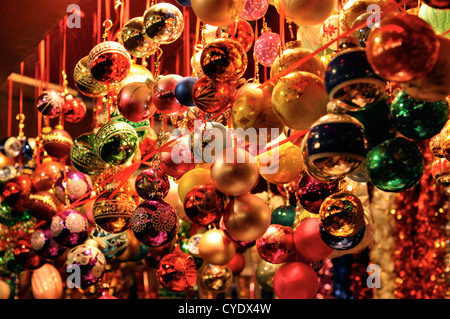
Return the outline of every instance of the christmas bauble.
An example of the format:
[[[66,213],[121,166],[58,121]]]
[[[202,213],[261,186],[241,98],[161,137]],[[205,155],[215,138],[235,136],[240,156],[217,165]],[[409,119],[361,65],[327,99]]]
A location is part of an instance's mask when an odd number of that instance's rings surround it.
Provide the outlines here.
[[[211,292],[215,293],[219,293],[224,292],[231,288],[233,281],[233,276],[231,268],[227,265],[218,265],[209,263],[203,266],[200,273],[200,281],[201,285]]]
[[[35,270],[39,268],[45,264],[45,259],[41,258],[33,249],[30,242],[30,237],[25,239],[21,239],[16,242],[14,246],[14,257],[19,266],[26,270]]]
[[[26,207],[29,196],[34,189],[32,178],[28,174],[23,174],[12,178],[3,186],[2,191],[2,195],[4,202],[14,210],[22,211],[26,209]]]
[[[448,0],[424,0],[424,3],[434,8],[439,9],[450,9],[450,1]]]
[[[224,197],[221,193],[216,190],[214,186],[210,185],[195,185],[186,195],[184,201],[184,210],[187,217],[195,223],[205,226],[215,222],[219,222],[225,208]]]
[[[434,158],[434,159],[431,165],[431,173],[436,182],[437,183],[441,185],[448,186],[450,185],[450,163],[447,159],[443,158]]]
[[[213,121],[201,122],[195,122],[194,130],[191,132],[190,136],[191,152],[193,155],[195,163],[212,164],[217,153],[225,149],[230,143],[230,138],[233,133],[231,129],[217,122]],[[209,167],[211,165],[205,165],[205,167]]]
[[[60,274],[57,268],[49,263],[45,263],[43,266],[35,270],[34,270],[31,276],[31,291],[34,299],[58,299],[62,298],[63,294],[63,282]]]
[[[395,100],[391,103],[390,113],[393,124],[401,134],[408,138],[415,140],[426,140],[438,134],[444,126],[448,119],[449,107],[446,100],[435,102],[426,102],[419,100],[410,97],[406,92],[402,91],[396,96]]]
[[[186,106],[182,105],[176,98],[175,93],[175,89],[178,82],[184,78],[180,75],[174,74],[168,74],[166,75],[162,75],[157,78],[155,84],[153,88],[152,101],[152,105],[161,113],[167,115],[175,115],[183,112],[186,110]]]
[[[334,56],[327,66],[325,76],[325,83],[327,91],[331,100],[338,100],[343,101],[346,109],[353,111],[363,108],[368,104],[376,102],[382,99],[384,95],[386,86],[385,82],[375,73],[367,60],[365,48],[353,48],[342,51]]]
[[[115,87],[118,93],[125,85],[132,83],[145,83],[151,87],[154,83],[154,78],[152,73],[146,66],[138,64],[134,62],[132,62],[130,70],[128,74],[122,81],[117,84],[115,84]]]
[[[276,272],[283,264],[274,264],[264,261],[266,260],[261,260],[257,265],[255,271],[255,279],[260,286],[265,289],[272,290],[273,288],[273,279]]]
[[[133,122],[141,122],[149,119],[156,111],[155,107],[151,103],[151,97],[152,91],[150,87],[145,83],[136,82],[132,82],[122,87],[118,95],[117,100],[117,107],[119,111],[123,116],[126,119]]]
[[[255,43],[254,56],[255,54],[255,60],[259,63],[266,67],[271,67],[276,59],[280,54],[281,38],[279,34],[266,30],[268,31],[263,31],[261,35],[257,39]]]
[[[54,191],[56,196],[61,203],[65,204],[68,199],[68,203],[73,203],[83,198],[87,199],[90,195],[92,188],[91,182],[87,176],[77,170],[69,169],[66,173],[57,180],[54,185]]]
[[[72,123],[78,123],[83,120],[86,114],[87,110],[85,103],[82,100],[71,97],[69,99],[66,95],[65,101],[62,107],[62,111],[64,115],[64,118],[67,122]]]
[[[294,235],[294,239],[295,247],[298,252],[303,257],[312,262],[317,262],[326,259],[334,250],[322,241],[319,230],[319,218],[308,218],[300,223],[295,230]]]
[[[195,167],[195,163],[194,163],[188,135],[183,137],[173,137],[165,144],[164,148],[159,153],[160,163],[160,167],[165,174],[172,177],[176,178],[180,178],[187,172],[191,170]]]
[[[310,130],[303,140],[302,145],[302,155],[306,170],[316,179],[323,182],[330,182],[334,180],[338,180],[353,173],[365,160],[367,154],[368,144],[364,129],[361,123],[351,116],[343,114],[329,114],[322,117],[312,125]]]
[[[295,250],[294,239],[294,232],[292,228],[276,224],[271,224],[263,235],[256,240],[256,248],[259,255],[262,259],[266,261],[271,263],[276,264],[284,263],[290,260],[294,257]]]
[[[442,143],[445,138],[441,131],[440,133],[431,138],[428,145],[431,153],[433,157],[443,158],[444,156],[442,148]],[[448,121],[444,127],[444,128],[448,125]]]
[[[88,55],[79,60],[74,69],[73,76],[74,82],[76,87],[82,94],[86,96],[95,98],[96,97],[101,97],[107,94],[108,89],[106,84],[102,84],[96,81],[91,74],[88,68],[87,62],[88,60]]]
[[[227,195],[233,196],[237,196],[245,194],[252,190],[257,184],[259,177],[259,170],[255,160],[248,152],[243,149],[237,148],[227,148],[217,154],[211,167],[211,179],[215,187],[221,192]]]
[[[182,12],[175,6],[169,3],[158,3],[151,6],[143,15],[143,30],[148,38],[159,44],[169,44],[176,41],[182,34],[184,27],[184,21]]]
[[[271,222],[271,213],[267,203],[259,197],[253,194],[246,194],[237,197],[231,198],[222,217],[222,220],[228,234],[237,240],[247,242],[251,242],[256,240],[266,232]]]
[[[340,191],[339,182],[332,182],[328,183],[319,181],[313,178],[307,174],[303,174],[298,185],[297,196],[299,202],[302,206],[305,209],[309,212],[315,214],[319,214],[320,207],[324,200],[329,196]]]
[[[422,152],[415,143],[407,139],[401,137],[397,137],[386,141],[376,146],[370,150],[367,156],[366,164],[369,177],[374,186],[384,191],[391,192],[401,192],[409,189],[416,185],[420,180],[423,174],[424,165]]]
[[[113,195],[114,191],[106,191],[98,196],[93,206],[93,217],[96,224],[105,231],[112,233],[119,233],[131,227],[132,215],[136,207],[136,203],[130,194],[119,190],[116,194]]]
[[[360,26],[353,32],[352,36],[357,39],[360,46],[364,48],[366,45],[367,40],[370,33],[371,28],[367,25],[359,25],[368,19],[372,17],[373,12],[367,12],[362,14],[356,18],[351,26],[351,28],[353,28],[357,26]]]
[[[94,141],[95,135],[88,133],[84,133],[76,138],[70,150],[70,157],[72,164],[76,169],[85,174],[89,175],[93,175],[98,174],[103,171],[107,168],[108,164],[99,157],[94,150]]]
[[[153,199],[158,198],[164,198],[169,194],[170,185],[168,177],[159,168],[154,167],[143,170],[136,178],[135,183],[135,189],[139,196],[145,200]]]
[[[296,35],[296,39],[300,41],[304,47],[310,50],[314,51],[322,47],[321,40],[321,30],[322,24],[317,24],[319,25],[308,26],[304,26],[302,25],[298,26]]]
[[[42,115],[46,116],[51,119],[55,118],[61,114],[62,112],[64,101],[64,97],[62,93],[51,89],[43,92],[38,96],[36,104],[38,111],[42,113]]]
[[[244,9],[240,17],[246,20],[253,21],[259,20],[261,18],[265,15],[268,9],[269,5],[269,0],[261,0],[263,1],[255,0],[246,0]]]
[[[245,6],[246,1],[244,0],[191,0],[191,6],[194,13],[200,20],[207,24],[215,26],[226,26],[230,24],[234,21],[243,13]]]
[[[128,120],[122,115],[118,109],[115,109],[111,114],[111,119],[110,117],[111,122],[124,122],[128,124],[132,127],[133,127],[137,134],[140,142],[139,148],[141,148],[143,142],[146,138],[152,134],[156,135],[151,127],[149,118],[139,122],[135,122]],[[150,138],[153,138],[156,140],[156,136]]]
[[[254,41],[254,33],[252,25],[247,21],[241,18],[239,18],[232,23],[228,26],[229,28],[227,33],[230,35],[230,38],[240,43],[246,52],[250,50],[253,45]]]
[[[232,272],[233,276],[239,276],[244,269],[246,265],[245,258],[243,254],[237,252],[229,263],[227,264],[230,268]]]
[[[40,191],[29,195],[26,205],[26,208],[31,215],[37,219],[46,220],[51,220],[53,216],[57,213],[61,205],[54,194],[48,191]]]
[[[120,41],[124,46],[127,51],[134,57],[139,58],[146,58],[150,56],[156,52],[157,48],[157,43],[153,40],[145,35],[143,28],[144,24],[143,23],[144,20],[143,17],[135,17],[126,22],[120,32]]]
[[[220,38],[206,44],[201,54],[200,62],[203,73],[215,81],[222,82],[237,81],[243,76],[247,68],[248,60],[247,53],[240,43],[232,39],[224,38]]]
[[[99,248],[107,260],[113,260],[117,257],[121,256],[125,252],[128,247],[129,243],[129,239],[128,232],[124,231],[119,233],[111,233],[104,230],[97,226],[90,232],[89,238],[95,240],[97,243]]]
[[[207,113],[218,113],[222,112],[232,106],[233,100],[233,87],[229,83],[223,82],[218,82],[214,80],[207,76],[203,76],[197,80],[192,89],[192,98],[195,105],[200,111]]]
[[[319,232],[320,236],[324,243],[325,243],[331,248],[335,250],[344,251],[354,248],[359,245],[362,241],[366,232],[366,226],[363,226],[356,235],[346,237],[334,236],[324,230],[323,226],[319,224]]]
[[[39,227],[32,233],[30,241],[32,248],[36,254],[43,258],[53,260],[58,258],[66,252],[66,248],[55,241],[52,235],[51,228],[51,223],[50,221],[43,225]]]
[[[326,232],[334,236],[341,237],[350,237],[356,235],[365,224],[364,215],[364,209],[361,201],[358,197],[351,193],[345,191],[332,194],[325,199],[321,205],[319,213],[320,224]]]
[[[339,51],[339,42],[343,40],[343,38],[338,39],[340,40],[334,41],[342,34],[344,34],[344,26],[340,23],[339,19],[339,15],[336,14],[332,15],[324,21],[320,28],[319,34],[320,38],[320,43],[323,47],[333,41],[335,42],[328,46],[328,50]]]
[[[33,173],[32,177],[32,181],[35,191],[44,191],[52,189],[56,182],[62,175],[63,168],[60,162],[54,161],[47,157],[36,169]]]
[[[9,158],[13,158],[17,157],[20,153],[21,152],[22,144],[19,138],[15,137],[9,137],[2,139],[0,143],[0,150],[2,154],[7,156]]]
[[[235,255],[236,251],[236,247],[232,240],[220,229],[212,229],[205,232],[202,236],[198,244],[199,255],[205,262],[210,263],[216,265],[225,265],[229,263]]]
[[[326,114],[326,107],[329,100],[324,83],[319,77],[311,73],[302,71],[292,72],[287,75],[280,78],[273,89],[272,96],[273,111],[280,120],[287,126],[294,129],[303,130],[308,129],[317,119]]]
[[[7,299],[11,298],[12,294],[11,287],[9,283],[3,280],[0,280],[0,299]]]
[[[178,81],[176,85],[174,90],[175,96],[179,103],[186,106],[195,106],[195,104],[193,100],[193,88],[198,79],[197,77],[193,77],[187,76],[189,77],[185,77]]]
[[[179,180],[177,189],[179,198],[182,203],[184,203],[187,194],[194,186],[201,185],[212,185],[212,183],[209,169],[200,167],[195,167],[194,169],[190,170],[183,175]]]
[[[62,126],[58,126],[47,134],[43,134],[42,139],[43,147],[49,156],[56,158],[63,158],[69,155],[71,147],[73,143],[73,140],[69,133],[66,130],[62,129]]]
[[[277,11],[282,13],[288,21],[293,22],[298,25],[316,25],[321,23],[325,21],[334,11],[336,6],[336,2],[331,0],[324,0],[313,2],[314,3],[304,0],[297,0],[293,1],[283,0],[279,0],[275,2],[275,4]]]
[[[131,226],[132,232],[139,241],[145,245],[152,247],[159,247],[168,243],[174,238],[178,231],[179,226],[178,217],[173,206],[161,199],[154,200],[147,200],[140,204],[134,211],[132,215]]]
[[[88,68],[93,78],[97,81],[103,84],[108,84],[117,83],[123,80],[129,73],[131,66],[131,59],[129,54],[122,44],[114,41],[105,41],[96,45],[89,53],[87,63]]]
[[[278,207],[272,211],[271,216],[271,224],[277,224],[289,227],[293,227],[296,217],[296,210],[294,206],[288,205],[284,205]]]
[[[83,243],[88,237],[88,221],[86,217],[81,213],[73,209],[66,209],[59,214],[53,217],[51,223],[51,232],[54,240],[58,243],[65,247],[72,248]]]
[[[94,149],[100,158],[104,161],[112,165],[120,165],[127,162],[133,158],[138,147],[138,140],[139,138],[134,128],[125,122],[117,121],[115,122],[109,122],[103,125],[97,132],[94,139]]]
[[[381,25],[380,28],[374,28],[370,33],[366,44],[367,54],[367,58],[374,71],[381,77],[387,81],[406,82],[423,77],[429,73],[437,62],[439,54],[439,41],[434,31],[429,24],[417,16],[403,13],[386,17],[380,21]]]
[[[157,277],[160,284],[167,289],[174,291],[187,291],[192,290],[197,281],[197,271],[194,259],[191,255],[180,251],[179,247],[175,247],[175,251],[163,257],[159,264],[157,271]]]
[[[97,283],[105,272],[106,260],[104,256],[97,246],[96,242],[92,240],[88,240],[85,244],[79,245],[69,251],[67,255],[67,259],[64,265],[67,278],[67,281],[72,283],[73,287],[85,289]]]
[[[284,264],[277,270],[273,279],[273,290],[277,297],[281,299],[312,299],[315,297],[319,287],[317,274],[312,267],[302,262],[289,262]]]

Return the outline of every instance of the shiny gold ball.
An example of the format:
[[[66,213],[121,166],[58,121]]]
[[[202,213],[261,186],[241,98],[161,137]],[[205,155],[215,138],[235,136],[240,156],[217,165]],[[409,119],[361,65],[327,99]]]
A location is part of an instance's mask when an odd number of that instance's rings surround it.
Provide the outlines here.
[[[73,76],[74,82],[77,89],[84,95],[90,97],[101,97],[107,94],[107,85],[97,82],[92,76],[88,68],[87,63],[88,55],[79,60],[74,69]]]
[[[153,41],[148,37],[146,37],[143,31],[143,17],[136,17],[126,22],[121,31],[119,40],[124,46],[127,51],[133,56],[139,58],[145,58],[150,56],[154,54],[158,48],[157,43]]]
[[[210,263],[216,265],[226,265],[234,256],[236,252],[236,247],[232,240],[228,238],[222,230],[218,229],[212,229],[205,232],[202,236],[199,242],[198,247],[200,256],[205,262]]]
[[[208,264],[203,266],[200,275],[200,282],[205,289],[212,292],[217,293],[224,292],[230,288],[232,284],[233,280],[233,276],[231,268],[227,265],[220,265]]]

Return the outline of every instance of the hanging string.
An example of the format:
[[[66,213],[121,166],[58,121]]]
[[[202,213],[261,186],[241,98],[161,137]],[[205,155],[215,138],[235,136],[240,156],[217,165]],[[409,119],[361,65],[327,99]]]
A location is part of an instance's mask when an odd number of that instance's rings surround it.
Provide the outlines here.
[[[183,11],[184,23],[185,27],[183,37],[183,46],[184,68],[184,76],[188,76],[191,74],[190,61],[190,16],[189,11],[187,7],[183,6]]]
[[[101,41],[101,31],[102,19],[101,21],[102,15],[102,0],[97,0],[97,42],[95,43],[100,43]]]
[[[13,93],[13,82],[11,76],[9,79],[9,84],[8,103],[8,110],[7,129],[7,136],[10,137],[12,133],[12,111]]]

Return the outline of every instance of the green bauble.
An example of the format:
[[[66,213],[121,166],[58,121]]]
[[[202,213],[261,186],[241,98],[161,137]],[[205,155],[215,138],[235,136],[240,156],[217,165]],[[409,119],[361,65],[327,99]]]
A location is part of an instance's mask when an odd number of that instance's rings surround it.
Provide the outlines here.
[[[415,143],[403,137],[397,137],[388,140],[376,146],[368,152],[366,164],[369,177],[374,186],[386,192],[403,192],[415,186],[420,180],[423,174],[424,167],[423,162],[423,156],[421,151]]]
[[[95,136],[94,149],[99,157],[104,161],[112,165],[119,165],[124,164],[133,158],[139,146],[138,136],[134,128],[128,123],[120,121],[113,121],[105,124],[99,129]]]
[[[281,206],[275,209],[271,214],[271,224],[277,224],[285,226],[292,227],[295,221],[296,216],[296,212],[295,207],[291,206],[292,205],[289,205],[285,206]]]
[[[406,92],[402,91],[397,96],[391,105],[390,113],[393,124],[401,134],[408,138],[415,140],[424,140],[432,137],[439,133],[444,126],[448,119],[448,103],[444,100],[436,102],[427,102],[411,98]]]
[[[74,140],[70,150],[70,158],[73,166],[79,171],[85,174],[89,175],[93,175],[98,174],[106,170],[108,164],[101,159],[100,159],[94,151],[93,144],[94,134],[84,133]]]
[[[151,128],[150,122],[148,119],[140,122],[133,122],[126,119],[118,110],[114,110],[111,114],[111,122],[119,121],[124,122],[132,126],[135,130],[139,138],[139,143],[143,141],[147,136],[148,134],[150,126]]]
[[[15,225],[16,221],[17,220],[13,217],[12,210],[5,202],[1,202],[0,205],[0,223],[7,226],[11,226]]]
[[[437,34],[441,34],[450,29],[450,10],[443,10],[434,8],[429,6],[425,4],[422,4],[419,11],[418,16],[429,24]],[[450,32],[445,36],[450,38]]]

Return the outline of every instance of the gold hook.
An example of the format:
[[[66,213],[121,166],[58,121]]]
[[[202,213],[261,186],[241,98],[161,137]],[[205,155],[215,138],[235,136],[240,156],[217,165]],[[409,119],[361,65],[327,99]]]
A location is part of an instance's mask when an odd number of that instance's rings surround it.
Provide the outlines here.
[[[103,22],[103,27],[105,27],[104,33],[102,37],[105,41],[108,35],[108,31],[112,28],[113,24],[113,22],[109,19],[108,19]]]
[[[23,137],[24,135],[23,130],[24,126],[25,116],[23,113],[19,113],[18,115],[17,113],[16,120],[20,121],[19,122],[19,137]]]

